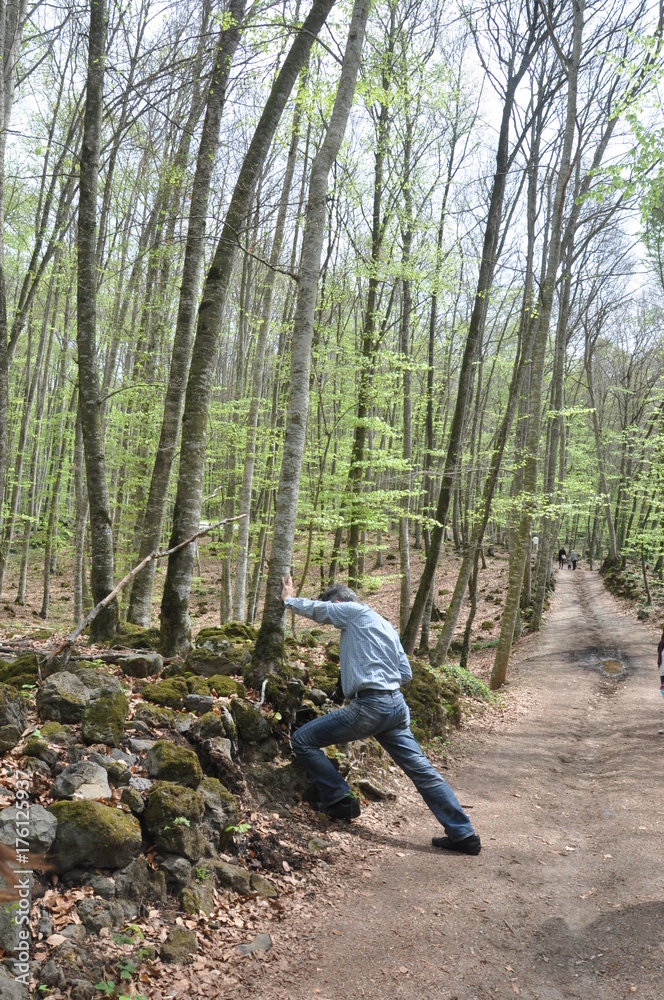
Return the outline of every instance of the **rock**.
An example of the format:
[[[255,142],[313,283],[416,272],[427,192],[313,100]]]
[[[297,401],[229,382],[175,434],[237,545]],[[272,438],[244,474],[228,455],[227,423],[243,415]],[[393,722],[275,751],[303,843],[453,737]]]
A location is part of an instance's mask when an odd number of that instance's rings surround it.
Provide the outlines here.
[[[12,750],[18,745],[22,737],[22,728],[12,724],[0,726],[0,754]]]
[[[300,765],[295,762],[283,762],[279,761],[272,764],[268,763],[260,763],[252,764],[247,770],[252,784],[259,787],[256,789],[263,793],[258,795],[261,803],[270,802],[274,800],[282,802],[286,799],[292,799],[296,796],[301,799],[308,800],[312,798],[313,786]]]
[[[129,787],[140,793],[148,791],[152,788],[153,782],[147,778],[132,774],[129,785]]]
[[[162,960],[175,963],[187,963],[192,962],[197,949],[196,933],[180,925],[173,925],[162,947],[160,954]]]
[[[0,683],[7,684],[20,689],[24,685],[35,684],[38,678],[38,659],[34,653],[25,653],[10,662],[0,660]]]
[[[252,892],[251,883],[251,874],[246,870],[236,865],[221,861],[216,861],[213,866],[215,871],[218,883],[223,886],[229,888],[238,893],[244,895],[248,895]]]
[[[100,693],[123,692],[123,687],[120,681],[114,676],[105,670],[92,667],[86,662],[73,662],[68,666],[68,670],[80,679],[85,686],[92,692],[92,697],[98,697]]]
[[[251,942],[236,946],[235,951],[242,956],[253,954],[259,951],[265,952],[271,948],[272,944],[269,934],[265,933],[260,933],[254,937]]]
[[[141,903],[165,903],[167,894],[165,873],[161,871],[153,871],[144,857],[138,857],[124,869],[116,874],[115,879],[116,894],[119,899],[132,900]]]
[[[194,751],[181,747],[176,746],[168,740],[160,740],[148,751],[146,763],[149,776],[155,779],[174,782],[194,789],[200,784],[203,774],[199,759]]]
[[[78,914],[83,924],[88,932],[96,934],[103,928],[118,928],[124,921],[124,912],[118,901],[105,899],[98,897],[93,897],[82,900],[77,907]]]
[[[158,627],[145,628],[126,622],[122,624],[123,631],[117,634],[112,648],[117,649],[121,649],[158,650],[160,643],[160,631]]]
[[[83,760],[68,767],[59,775],[52,787],[52,794],[54,798],[61,799],[110,799],[111,793],[106,770],[99,764]]]
[[[269,721],[263,717],[251,703],[243,699],[233,699],[231,706],[231,712],[241,738],[247,742],[258,743],[271,737],[271,727]]]
[[[71,1000],[92,1000],[97,992],[97,987],[88,980],[82,979],[77,979],[72,981],[70,992],[70,996]]]
[[[459,688],[453,680],[439,678],[427,667],[413,658],[409,658],[413,674],[412,680],[403,688],[403,694],[411,712],[411,728],[417,740],[423,742],[437,736],[446,736],[449,718],[456,722],[460,721]]]
[[[5,974],[4,967],[2,967],[3,971],[0,974],[0,996],[1,1000],[28,1000],[29,988],[9,974]]]
[[[116,887],[114,879],[96,874],[90,878],[90,884],[96,896],[99,896],[107,900],[113,900],[116,896]]]
[[[133,731],[149,737],[153,735],[148,725],[140,719],[135,718],[126,722],[124,729]]]
[[[279,745],[275,739],[271,738],[256,744],[251,744],[245,747],[244,758],[247,762],[252,763],[263,761],[272,761],[279,755]]]
[[[66,985],[64,972],[59,967],[53,959],[49,959],[41,968],[39,977],[43,985],[57,989],[64,989]]]
[[[19,925],[14,921],[18,913],[18,904],[12,904],[8,906],[0,906],[0,948],[7,954],[13,954],[17,949],[19,942]]]
[[[0,727],[13,726],[19,729],[22,734],[25,728],[29,707],[28,701],[26,697],[7,684],[0,683]]]
[[[205,804],[203,794],[182,785],[166,781],[159,781],[154,784],[147,797],[144,815],[144,821],[147,832],[159,850],[168,853],[182,855],[192,861],[197,861],[204,853],[205,839],[201,824],[204,816]]]
[[[322,707],[328,699],[327,693],[319,688],[313,687],[308,692],[308,696],[316,707]]]
[[[220,715],[210,711],[202,715],[192,726],[190,732],[190,738],[196,742],[201,742],[214,737],[225,737],[225,732],[224,723]]]
[[[130,738],[129,743],[130,748],[134,753],[139,754],[143,753],[152,749],[157,741],[155,740],[147,740]]]
[[[47,721],[41,727],[42,738],[51,744],[67,747],[76,742],[76,738],[69,727],[54,721]]]
[[[369,799],[374,801],[395,800],[397,795],[393,792],[382,788],[367,778],[360,778],[355,783],[362,793]]]
[[[132,776],[130,768],[123,761],[113,761],[107,769],[108,779],[115,788],[128,786]]]
[[[38,690],[36,698],[37,711],[42,719],[68,723],[79,723],[91,697],[91,691],[76,675],[64,670],[49,677]]]
[[[327,849],[330,845],[320,837],[314,836],[308,841],[308,849],[310,853],[315,854]]]
[[[183,911],[192,916],[195,916],[202,912],[208,915],[215,909],[214,886],[214,881],[210,879],[182,888],[180,895],[180,906]]]
[[[140,824],[134,816],[97,802],[89,801],[61,801],[53,804],[50,808],[58,823],[54,847],[63,871],[67,871],[81,864],[103,868],[126,867],[141,851],[142,839]]]
[[[37,927],[37,935],[41,934],[43,938],[49,937],[54,931],[54,923],[52,918],[48,911],[43,910],[40,915]]]
[[[226,787],[239,791],[244,787],[244,779],[242,769],[234,762],[232,754],[232,745],[230,740],[220,737],[216,737],[200,743],[200,750],[201,758],[204,762],[206,771],[221,780]]]
[[[229,676],[222,674],[214,674],[208,678],[208,682],[209,690],[215,692],[218,697],[230,697],[234,695],[241,697],[245,697],[246,693],[246,689],[244,684],[235,680]]]
[[[173,886],[177,890],[181,889],[191,884],[194,877],[193,865],[184,858],[175,856],[168,856],[160,862],[160,868],[165,875],[168,884]]]
[[[123,673],[127,676],[135,678],[145,678],[160,674],[163,668],[163,658],[159,653],[153,652],[143,654],[124,658],[120,661],[120,666]]]
[[[50,768],[58,761],[58,753],[50,747],[47,742],[33,735],[24,746],[23,752],[26,756],[35,758],[42,761]]]
[[[237,825],[239,814],[238,806],[234,797],[219,780],[213,777],[205,777],[201,783],[199,789],[203,794],[205,805],[205,810],[203,820],[203,827],[207,842],[216,850],[223,850],[233,834],[226,828]]]
[[[234,742],[237,740],[237,728],[235,722],[231,713],[225,705],[220,705],[220,717],[223,724],[226,738]]]
[[[140,815],[144,810],[145,804],[142,796],[140,792],[134,788],[129,786],[122,787],[120,795],[120,801],[130,809],[133,814]]]
[[[188,693],[186,682],[180,678],[174,677],[168,679],[150,683],[143,688],[142,695],[145,700],[163,707],[168,707],[172,709],[182,709],[184,699]]]
[[[124,723],[128,715],[129,705],[126,696],[120,691],[109,691],[104,688],[97,699],[92,700],[84,710],[82,716],[82,734],[84,741],[90,744],[101,743],[109,746],[116,747],[124,737]]]
[[[287,680],[274,673],[268,676],[264,691],[265,701],[281,714],[282,718],[288,723],[292,724],[305,696],[310,693],[302,681],[298,679],[291,679]]]
[[[175,721],[174,727],[177,732],[183,735],[189,732],[195,720],[195,716],[188,714],[186,715],[178,715]]]
[[[210,695],[204,695],[192,693],[187,695],[184,699],[184,708],[188,711],[200,715],[210,711],[214,704],[214,698]]]
[[[59,930],[58,933],[71,940],[79,943],[85,940],[88,935],[87,931],[84,925],[80,923],[75,924],[69,924]]]
[[[263,898],[275,898],[279,895],[276,889],[266,878],[256,873],[252,873],[250,881],[251,889]]]
[[[256,641],[258,634],[257,628],[238,621],[234,621],[221,626],[203,628],[198,633],[195,640],[195,647],[208,649],[216,652],[222,650],[227,642],[238,641],[252,643]]]
[[[152,729],[174,729],[178,716],[176,712],[169,708],[145,702],[137,704],[133,721],[143,722]]]
[[[29,850],[36,853],[45,853],[50,849],[54,841],[56,834],[57,821],[50,811],[38,804],[31,804],[29,812],[28,833],[27,839],[29,844]],[[14,845],[16,836],[17,822],[17,806],[10,806],[0,812],[0,841],[5,844]]]

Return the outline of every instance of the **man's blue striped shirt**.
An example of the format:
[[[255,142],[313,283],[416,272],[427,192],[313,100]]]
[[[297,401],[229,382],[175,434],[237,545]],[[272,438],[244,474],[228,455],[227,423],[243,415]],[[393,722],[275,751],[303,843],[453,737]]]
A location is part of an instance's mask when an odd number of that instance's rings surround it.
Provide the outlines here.
[[[350,699],[363,689],[397,690],[403,684],[411,680],[412,671],[396,629],[368,605],[355,602],[337,602],[313,601],[302,598],[288,597],[284,603],[296,613],[322,624],[331,624],[341,630],[340,639],[340,660],[342,688],[345,696]]]

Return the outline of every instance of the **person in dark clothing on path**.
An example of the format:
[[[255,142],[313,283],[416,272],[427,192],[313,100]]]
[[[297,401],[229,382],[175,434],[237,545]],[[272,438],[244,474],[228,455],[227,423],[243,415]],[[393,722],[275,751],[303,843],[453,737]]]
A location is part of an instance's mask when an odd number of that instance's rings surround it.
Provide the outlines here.
[[[662,662],[662,659],[664,651],[664,629],[658,647],[658,667],[660,675],[660,688],[662,696],[664,696],[664,666]],[[664,735],[664,729],[660,729],[658,733]]]
[[[442,849],[472,855],[480,854],[481,842],[451,788],[426,758],[410,730],[410,713],[399,687],[413,678],[410,665],[395,628],[366,604],[360,602],[353,591],[342,585],[332,586],[316,601],[296,597],[291,576],[282,582],[282,600],[290,610],[319,623],[331,624],[340,630],[340,677],[343,694],[351,704],[310,721],[293,733],[290,743],[297,757],[316,786],[322,811],[334,819],[352,819],[360,816],[360,805],[342,776],[320,748],[374,736],[413,782],[427,805],[444,828],[447,836],[431,838],[433,845]]]
[[[566,555],[566,551],[564,547],[560,547],[558,554],[559,567],[560,569],[564,568],[564,565],[566,561],[567,556]]]

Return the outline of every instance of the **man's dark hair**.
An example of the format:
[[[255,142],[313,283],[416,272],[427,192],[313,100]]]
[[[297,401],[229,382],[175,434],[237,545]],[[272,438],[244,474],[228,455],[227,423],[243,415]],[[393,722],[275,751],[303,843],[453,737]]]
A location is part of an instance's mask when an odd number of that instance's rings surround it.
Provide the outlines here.
[[[352,589],[340,584],[335,584],[322,593],[318,600],[330,602],[358,602],[358,598],[356,594]]]

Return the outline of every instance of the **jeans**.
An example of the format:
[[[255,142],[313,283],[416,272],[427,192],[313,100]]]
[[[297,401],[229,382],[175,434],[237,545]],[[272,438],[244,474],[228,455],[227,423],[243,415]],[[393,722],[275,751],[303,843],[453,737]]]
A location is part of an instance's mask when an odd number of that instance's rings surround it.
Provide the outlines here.
[[[451,788],[426,758],[409,727],[410,715],[408,707],[400,691],[394,691],[353,699],[349,705],[313,720],[296,730],[291,739],[293,750],[317,789],[323,810],[338,801],[350,792],[348,784],[320,748],[374,736],[412,781],[427,805],[452,839],[459,840],[474,834],[474,830]]]

